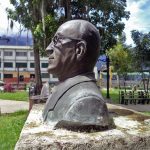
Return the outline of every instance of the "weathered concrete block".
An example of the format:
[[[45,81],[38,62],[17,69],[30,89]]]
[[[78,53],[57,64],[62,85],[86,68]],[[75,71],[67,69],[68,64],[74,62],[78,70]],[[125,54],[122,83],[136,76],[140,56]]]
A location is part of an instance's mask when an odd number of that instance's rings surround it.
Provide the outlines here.
[[[15,150],[150,150],[150,116],[145,116],[137,112],[112,105],[108,105],[109,111],[113,116],[114,122],[117,128],[109,130],[98,132],[92,132],[88,133],[82,132],[74,132],[62,129],[53,130],[51,125],[42,122],[42,115],[43,105],[37,103],[32,109],[23,128],[19,139],[16,145]]]

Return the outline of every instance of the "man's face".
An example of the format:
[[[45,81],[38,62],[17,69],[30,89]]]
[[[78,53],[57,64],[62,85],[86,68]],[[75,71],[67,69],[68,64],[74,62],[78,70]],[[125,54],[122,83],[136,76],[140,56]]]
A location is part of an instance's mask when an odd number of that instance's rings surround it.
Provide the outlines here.
[[[75,52],[75,41],[72,40],[68,38],[65,38],[64,34],[63,36],[63,30],[60,31],[62,32],[58,31],[57,31],[49,46],[46,49],[47,54],[49,58],[48,62],[49,62],[48,68],[48,72],[54,74],[58,76],[58,77],[64,74],[67,74],[68,70],[69,72],[71,68],[73,63],[75,63],[76,59]]]

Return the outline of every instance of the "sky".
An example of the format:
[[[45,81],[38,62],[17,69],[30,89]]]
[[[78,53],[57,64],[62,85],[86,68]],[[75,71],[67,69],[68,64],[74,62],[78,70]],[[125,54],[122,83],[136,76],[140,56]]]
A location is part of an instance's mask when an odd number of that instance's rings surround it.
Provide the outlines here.
[[[7,15],[5,10],[7,7],[12,8],[14,7],[10,5],[9,0],[0,0],[0,23],[1,21],[0,26],[0,36],[4,34],[7,35],[7,31],[8,23]],[[9,34],[16,34],[16,32],[17,32],[19,28],[19,24],[15,23],[14,25],[14,29],[13,30],[9,29]]]
[[[131,38],[131,32],[132,30],[136,30],[146,33],[150,32],[150,0],[127,0],[127,10],[130,11],[130,16],[129,20],[125,21],[125,28],[124,32],[126,33],[127,39],[126,43],[129,44],[133,44],[133,42]]]
[[[130,16],[129,20],[125,21],[125,27],[124,32],[126,33],[127,39],[126,43],[129,44],[133,44],[133,42],[130,35],[131,35],[130,32],[132,30],[136,30],[141,31],[145,33],[146,33],[150,32],[150,0],[127,0],[127,8],[126,10],[130,11]],[[7,29],[8,25],[8,21],[6,12],[5,11],[6,7],[12,8],[14,7],[10,5],[9,0],[0,0],[0,22],[1,20],[0,27],[0,36],[6,34],[4,35],[16,34],[19,29],[19,24],[15,23],[14,26],[13,30],[9,29],[8,31]]]

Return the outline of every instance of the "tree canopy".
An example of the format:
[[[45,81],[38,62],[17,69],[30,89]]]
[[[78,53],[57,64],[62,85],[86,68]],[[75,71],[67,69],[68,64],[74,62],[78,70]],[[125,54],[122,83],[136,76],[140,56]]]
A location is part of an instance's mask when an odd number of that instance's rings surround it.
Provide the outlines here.
[[[131,55],[129,50],[127,49],[129,48],[124,47],[122,43],[118,42],[117,45],[116,45],[108,51],[107,50],[107,55],[109,56],[111,64],[113,67],[114,71],[118,73],[118,75],[123,75],[130,71],[131,69]]]
[[[133,49],[133,54],[134,58],[136,61],[135,60],[135,65],[138,71],[139,70],[141,71],[145,68],[143,67],[147,67],[149,65],[150,55],[150,32],[148,33],[143,33],[136,30],[134,30],[130,33],[132,33],[132,38],[135,44],[135,47]]]
[[[42,23],[42,27],[44,23],[44,28],[41,28],[47,33],[47,30],[45,26],[45,16],[50,15],[58,22],[54,25],[58,24],[59,25],[68,20],[75,19],[82,19],[87,20],[94,24],[99,30],[101,37],[102,38],[101,43],[103,50],[105,50],[111,48],[117,42],[116,40],[116,36],[121,34],[124,28],[124,24],[121,19],[128,19],[129,17],[129,12],[125,11],[126,5],[126,0],[103,0],[99,1],[95,0],[56,0],[58,1],[52,0],[47,1],[45,0],[18,0],[20,1],[14,0],[10,0],[13,5],[15,6],[15,10],[14,11],[9,9],[7,9],[10,18],[24,25],[25,28],[32,30],[36,30],[39,23]],[[55,30],[52,31],[55,32]],[[47,41],[46,44],[47,46]]]
[[[63,0],[59,0],[57,1],[53,1],[51,8],[53,8],[53,12],[57,12],[56,14],[58,15],[60,20],[64,20],[77,19],[82,19],[87,20],[94,24],[99,30],[102,39],[101,41],[102,49],[105,50],[111,48],[117,42],[116,37],[116,36],[121,34],[124,28],[124,24],[122,21],[123,18],[128,19],[130,14],[129,12],[125,10],[126,6],[126,0],[99,0],[101,1],[93,0],[67,0],[69,1]]]

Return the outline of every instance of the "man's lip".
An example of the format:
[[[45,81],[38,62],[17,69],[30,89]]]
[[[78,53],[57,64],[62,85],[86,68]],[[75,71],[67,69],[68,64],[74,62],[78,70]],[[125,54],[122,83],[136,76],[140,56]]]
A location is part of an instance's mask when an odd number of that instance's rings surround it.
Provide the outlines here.
[[[50,58],[48,62],[50,64],[53,62],[54,58]]]
[[[54,59],[54,57],[49,57],[49,60]]]

